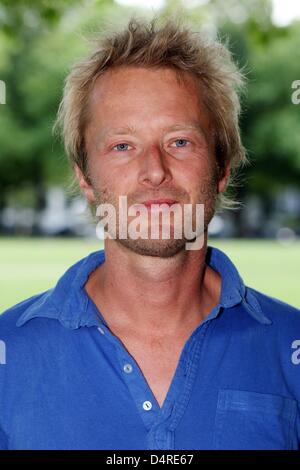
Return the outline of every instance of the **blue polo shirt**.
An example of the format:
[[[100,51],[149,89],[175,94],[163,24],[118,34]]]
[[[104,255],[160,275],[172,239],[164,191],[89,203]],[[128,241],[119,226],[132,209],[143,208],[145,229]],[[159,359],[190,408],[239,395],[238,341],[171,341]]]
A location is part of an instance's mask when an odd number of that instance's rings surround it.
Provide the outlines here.
[[[163,406],[160,408],[137,363],[110,329],[83,287],[90,273],[105,260],[105,251],[97,251],[76,263],[63,275],[54,288],[34,296],[9,309],[0,316],[0,449],[136,449],[162,450],[231,449],[298,449],[300,441],[300,310],[246,286],[230,259],[221,250],[208,246],[205,262],[221,274],[222,282],[219,302],[193,332],[185,344]]]

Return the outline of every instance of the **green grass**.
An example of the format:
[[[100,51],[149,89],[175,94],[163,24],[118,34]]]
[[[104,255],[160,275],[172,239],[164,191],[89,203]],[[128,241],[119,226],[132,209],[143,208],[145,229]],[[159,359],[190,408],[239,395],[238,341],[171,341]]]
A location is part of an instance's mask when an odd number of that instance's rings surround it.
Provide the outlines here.
[[[102,248],[102,242],[91,240],[68,239],[0,238],[0,312],[12,305],[34,294],[53,286],[68,267],[91,252]],[[260,291],[285,301],[300,308],[300,240],[288,246],[282,245],[275,241],[255,240],[234,240],[210,240],[209,244],[222,249],[234,262],[246,284]]]

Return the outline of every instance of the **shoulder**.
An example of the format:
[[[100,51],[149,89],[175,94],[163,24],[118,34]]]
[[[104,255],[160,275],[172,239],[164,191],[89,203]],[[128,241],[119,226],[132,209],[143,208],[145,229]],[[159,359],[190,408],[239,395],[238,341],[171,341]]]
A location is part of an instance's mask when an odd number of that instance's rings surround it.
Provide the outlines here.
[[[18,320],[25,311],[30,307],[38,303],[42,299],[48,295],[53,289],[48,289],[48,290],[38,293],[32,296],[27,298],[3,311],[3,313],[0,313],[0,331],[2,332],[6,330],[9,330],[15,326]]]
[[[26,313],[28,311],[32,312],[34,310],[39,311],[43,310],[43,305],[52,293],[53,289],[48,289],[48,290],[34,295],[12,306],[4,311],[0,316],[0,341],[5,344],[12,343],[17,347],[20,342],[24,347],[23,341],[30,335],[34,334],[37,324],[33,322],[29,322],[30,328],[19,328],[18,323]]]
[[[42,292],[36,294],[20,302],[5,310],[0,316],[0,341],[4,337],[12,337],[14,334],[14,339],[21,336],[25,338],[31,333],[38,331],[45,326],[49,327],[49,322],[44,320],[60,319],[63,307],[69,303],[78,289],[85,281],[89,274],[104,258],[104,252],[101,250],[89,254],[88,256],[79,260],[74,264],[70,266],[60,278],[54,287]],[[25,326],[25,328],[18,328],[21,326]],[[28,321],[34,319],[36,321]]]
[[[286,325],[300,325],[300,309],[294,306],[275,297],[270,296],[263,293],[251,287],[247,287],[247,288],[257,301],[263,313],[271,320],[273,324],[281,326]]]
[[[289,304],[275,297],[269,296],[252,288],[248,288],[251,294],[254,298],[261,312],[270,322],[270,326],[265,331],[265,340],[267,343],[269,348],[275,347],[278,352],[278,349],[283,352],[288,358],[291,351],[300,346],[300,310],[296,307]]]

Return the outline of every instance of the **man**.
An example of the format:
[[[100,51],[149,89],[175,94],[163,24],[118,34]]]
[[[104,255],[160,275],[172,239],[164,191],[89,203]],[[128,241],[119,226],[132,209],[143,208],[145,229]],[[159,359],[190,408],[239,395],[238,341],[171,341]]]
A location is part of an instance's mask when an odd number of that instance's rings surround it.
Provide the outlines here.
[[[222,44],[203,40],[198,34],[169,20],[160,26],[132,19],[124,30],[103,36],[94,54],[73,68],[67,80],[58,120],[62,126],[66,149],[83,193],[92,207],[114,207],[118,222],[121,218],[119,198],[126,195],[128,206],[138,206],[144,216],[140,223],[147,236],[153,225],[154,205],[180,209],[190,204],[193,210],[190,220],[182,211],[181,218],[157,223],[158,228],[169,225],[170,238],[156,237],[120,237],[125,221],[116,227],[116,236],[105,237],[105,248],[79,261],[65,273],[54,288],[24,301],[5,312],[0,319],[1,339],[5,348],[5,360],[0,368],[0,447],[8,449],[298,449],[300,440],[299,402],[300,398],[300,314],[297,309],[246,286],[229,258],[220,250],[207,246],[207,227],[228,184],[232,171],[246,160],[238,129],[239,104],[236,92],[243,80]],[[192,230],[177,239],[174,234],[183,219],[192,223]],[[203,227],[197,225],[196,208],[204,204]],[[106,234],[112,235],[113,215],[107,218]],[[195,249],[187,249],[187,242],[199,240],[203,242]],[[128,213],[127,224],[135,219]]]

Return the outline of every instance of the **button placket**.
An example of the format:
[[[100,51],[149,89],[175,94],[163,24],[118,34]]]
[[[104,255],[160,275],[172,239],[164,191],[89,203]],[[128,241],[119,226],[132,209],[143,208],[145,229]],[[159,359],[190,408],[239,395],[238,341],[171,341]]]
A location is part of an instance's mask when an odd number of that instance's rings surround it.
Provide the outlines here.
[[[128,390],[145,425],[148,430],[155,424],[161,415],[159,406],[156,402],[152,392],[143,374],[135,360],[125,348],[121,342],[116,342],[116,351],[118,358],[121,372],[123,379],[127,386]],[[145,409],[143,406],[145,403]]]

